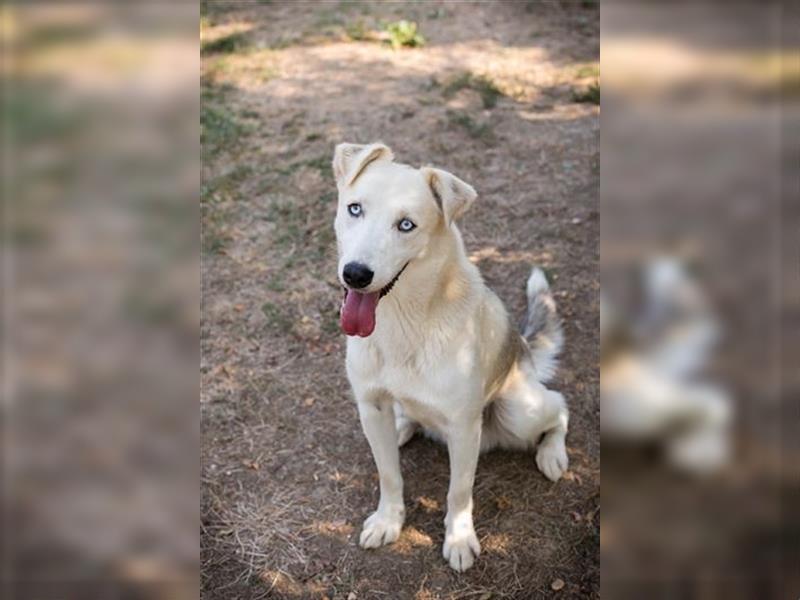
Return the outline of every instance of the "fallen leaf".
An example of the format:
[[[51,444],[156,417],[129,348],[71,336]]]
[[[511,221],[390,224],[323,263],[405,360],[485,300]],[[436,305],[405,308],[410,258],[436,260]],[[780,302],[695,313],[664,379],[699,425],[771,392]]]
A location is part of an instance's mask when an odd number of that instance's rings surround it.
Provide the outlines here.
[[[310,397],[305,399],[304,404],[307,406],[311,406],[315,403],[315,399],[312,397]]]
[[[439,510],[439,505],[437,501],[427,497],[417,497],[416,502],[421,508],[427,512],[431,512]]]
[[[555,591],[558,591],[564,588],[565,584],[565,583],[562,579],[558,578],[551,583],[551,589]]]
[[[507,497],[503,496],[500,496],[495,499],[495,502],[498,510],[504,510],[510,508],[512,505],[511,501]]]

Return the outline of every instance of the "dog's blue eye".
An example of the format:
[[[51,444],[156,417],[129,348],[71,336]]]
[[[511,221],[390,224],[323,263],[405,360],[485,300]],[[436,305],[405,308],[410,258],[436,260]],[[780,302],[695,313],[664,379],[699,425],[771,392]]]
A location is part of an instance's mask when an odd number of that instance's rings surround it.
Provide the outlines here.
[[[417,226],[410,220],[404,217],[397,225],[398,229],[402,232],[409,232]]]
[[[362,212],[362,206],[358,203],[353,203],[348,205],[348,211],[350,215],[356,217],[361,216]]]

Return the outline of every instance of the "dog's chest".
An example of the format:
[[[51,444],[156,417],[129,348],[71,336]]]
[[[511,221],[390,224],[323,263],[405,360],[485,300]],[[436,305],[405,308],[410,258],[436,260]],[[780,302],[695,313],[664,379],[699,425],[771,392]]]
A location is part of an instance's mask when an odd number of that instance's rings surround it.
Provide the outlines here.
[[[387,367],[381,371],[381,375],[376,380],[376,384],[390,393],[393,399],[401,405],[404,413],[410,418],[427,428],[438,431],[444,431],[449,420],[452,416],[449,404],[451,396],[443,391],[432,377],[433,373],[413,371],[409,369]]]
[[[464,353],[434,353],[421,348],[410,351],[398,344],[386,345],[373,342],[365,344],[361,340],[348,347],[348,371],[351,377],[356,377],[371,388],[386,390],[402,406],[405,413],[412,419],[431,429],[442,431],[464,406],[470,396],[470,390],[476,389],[475,370],[471,369],[471,361],[465,360]]]
[[[447,429],[447,425],[452,415],[448,415],[441,407],[435,403],[428,402],[421,398],[415,397],[410,395],[402,396],[395,395],[395,397],[402,407],[402,409],[406,416],[426,428],[443,434]]]

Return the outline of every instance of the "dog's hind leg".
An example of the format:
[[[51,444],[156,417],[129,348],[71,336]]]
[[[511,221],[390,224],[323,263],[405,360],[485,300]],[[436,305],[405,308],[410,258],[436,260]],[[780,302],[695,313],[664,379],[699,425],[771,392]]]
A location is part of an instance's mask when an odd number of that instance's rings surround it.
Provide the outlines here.
[[[563,395],[558,392],[546,390],[556,411],[555,424],[546,432],[537,449],[536,458],[537,467],[550,481],[557,481],[568,468],[568,457],[566,451],[565,441],[568,425],[568,412]]]
[[[398,439],[398,447],[401,447],[411,439],[417,431],[419,426],[418,423],[408,417],[403,410],[401,405],[396,401],[394,404],[395,423]]]
[[[536,456],[537,467],[549,479],[557,481],[568,467],[568,460],[565,444],[568,422],[568,410],[563,395],[548,389],[531,377],[520,372],[506,384],[496,398],[485,411],[481,449],[485,451],[495,447],[518,449],[529,449],[535,446],[540,437],[545,434],[538,446]]]

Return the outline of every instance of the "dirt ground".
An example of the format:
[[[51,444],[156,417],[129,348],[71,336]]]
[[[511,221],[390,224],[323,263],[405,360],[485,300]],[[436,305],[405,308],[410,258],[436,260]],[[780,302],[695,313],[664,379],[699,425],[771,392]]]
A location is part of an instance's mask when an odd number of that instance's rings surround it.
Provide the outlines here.
[[[598,210],[599,154],[599,9],[592,2],[422,3],[342,3],[210,2],[202,6],[203,280],[202,370],[202,549],[204,599],[295,598],[599,598]],[[366,552],[357,545],[361,524],[377,503],[377,476],[344,373],[344,337],[337,326],[341,291],[336,279],[333,221],[336,198],[329,162],[336,142],[363,142],[387,142],[401,163],[439,165],[476,187],[480,198],[460,224],[469,253],[516,319],[524,314],[524,282],[532,263],[544,266],[550,278],[565,323],[566,343],[554,388],[564,392],[571,410],[570,471],[553,485],[536,470],[533,454],[496,451],[480,458],[475,487],[475,526],[484,551],[466,574],[452,572],[440,555],[448,472],[446,448],[429,440],[415,437],[401,452],[407,511],[405,529],[397,544]],[[417,22],[425,45],[394,50],[384,41],[383,24],[402,19]]]

